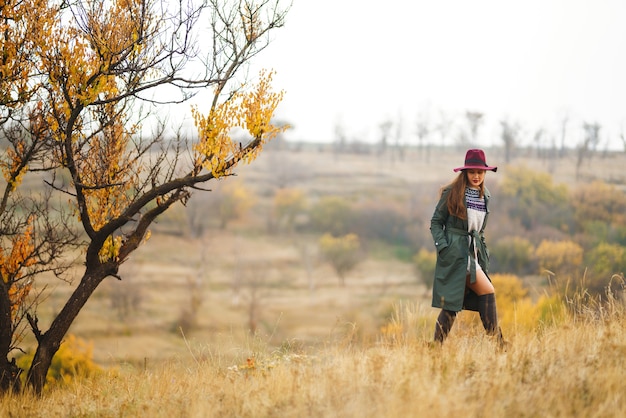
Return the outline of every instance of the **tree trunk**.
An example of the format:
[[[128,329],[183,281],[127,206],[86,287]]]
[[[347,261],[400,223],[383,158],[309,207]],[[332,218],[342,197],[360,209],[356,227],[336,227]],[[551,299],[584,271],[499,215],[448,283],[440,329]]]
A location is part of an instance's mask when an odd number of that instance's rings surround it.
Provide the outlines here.
[[[42,393],[45,384],[47,373],[52,361],[53,357],[57,352],[64,337],[80,311],[102,280],[110,274],[108,270],[104,270],[101,265],[94,269],[87,269],[80,283],[66,303],[60,313],[56,316],[49,329],[45,333],[38,336],[38,346],[27,377],[27,381],[37,395]],[[38,335],[36,329],[34,334]]]
[[[9,284],[0,279],[0,371],[0,394],[5,393],[11,390],[15,391],[19,391],[20,387],[20,382],[19,377],[21,370],[15,363],[15,359],[9,361],[8,357],[13,335],[13,323],[11,313],[11,303],[9,297]]]
[[[8,392],[13,392],[17,393],[21,390],[21,386],[20,375],[22,371],[16,364],[14,358],[10,361],[7,360],[5,356],[0,359],[0,393],[4,394]]]

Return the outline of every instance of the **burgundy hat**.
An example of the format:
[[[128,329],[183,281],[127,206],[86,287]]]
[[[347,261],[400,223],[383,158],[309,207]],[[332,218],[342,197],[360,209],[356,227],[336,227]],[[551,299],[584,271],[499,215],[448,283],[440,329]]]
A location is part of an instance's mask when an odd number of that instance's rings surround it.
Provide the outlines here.
[[[465,159],[465,165],[461,167],[456,168],[452,171],[457,172],[463,170],[475,169],[497,171],[497,166],[488,166],[486,162],[484,151],[480,149],[471,149],[467,151]]]

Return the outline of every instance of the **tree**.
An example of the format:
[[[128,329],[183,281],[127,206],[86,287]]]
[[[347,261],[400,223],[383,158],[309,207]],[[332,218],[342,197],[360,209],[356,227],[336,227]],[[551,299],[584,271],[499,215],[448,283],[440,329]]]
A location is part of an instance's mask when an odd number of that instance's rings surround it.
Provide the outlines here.
[[[405,156],[406,152],[406,145],[403,141],[404,131],[405,130],[404,125],[404,119],[403,114],[399,111],[397,121],[395,125],[394,140],[394,155],[396,155],[400,161],[404,161]]]
[[[428,116],[425,111],[418,113],[416,123],[416,133],[418,145],[418,149],[424,153],[424,160],[429,163],[430,151],[428,141],[428,137],[431,131],[431,129],[429,121]]]
[[[310,209],[310,216],[311,226],[314,230],[318,231],[331,233],[335,236],[344,235],[354,231],[354,226],[355,212],[352,203],[348,200],[340,196],[332,195],[321,197],[317,203]]]
[[[502,128],[501,137],[504,146],[505,162],[508,163],[511,161],[516,144],[517,146],[520,129],[519,125],[515,123],[510,122],[506,120],[501,120],[500,123]]]
[[[381,135],[380,140],[380,144],[379,155],[381,156],[385,154],[388,148],[389,144],[389,140],[391,136],[391,131],[393,126],[393,122],[388,118],[379,124],[380,134]]]
[[[49,30],[48,23],[56,17],[58,11],[53,8],[42,8],[39,0],[5,1],[0,7],[2,18],[0,22],[2,53],[0,60],[0,129],[5,150],[0,155],[0,168],[6,182],[0,190],[0,292],[0,391],[19,390],[21,369],[15,364],[15,358],[9,361],[9,354],[17,349],[24,335],[28,308],[33,301],[29,300],[34,278],[40,273],[50,271],[60,274],[68,267],[61,255],[66,248],[76,243],[76,232],[68,226],[68,213],[57,209],[54,216],[50,216],[56,204],[50,191],[39,193],[22,193],[20,186],[29,172],[35,172],[49,168],[51,164],[41,164],[42,159],[47,155],[49,142],[45,120],[41,117],[48,108],[44,101],[37,100],[40,93],[45,87],[37,73],[36,60],[30,55],[39,40],[48,36]]]
[[[585,122],[583,125],[584,135],[583,141],[578,145],[577,149],[576,172],[576,178],[579,179],[581,174],[580,169],[581,171],[582,164],[585,158],[591,159],[592,152],[594,152],[599,141],[599,134],[601,127],[598,123],[589,123]]]
[[[449,115],[442,110],[439,113],[439,120],[436,126],[435,130],[439,132],[440,137],[440,141],[439,145],[444,146],[447,142],[450,131],[453,127],[454,123],[453,117]]]
[[[167,3],[161,0],[115,0],[108,2],[23,0],[2,4],[3,53],[0,83],[0,121],[9,145],[0,163],[6,183],[0,208],[2,222],[0,302],[0,389],[15,388],[20,371],[9,357],[20,342],[25,319],[38,344],[26,380],[36,393],[42,393],[51,361],[73,321],[99,285],[108,277],[120,278],[117,270],[149,236],[149,228],[156,218],[178,203],[184,204],[208,181],[231,175],[238,164],[252,162],[267,141],[286,128],[272,125],[272,116],[284,93],[271,90],[272,72],[262,71],[255,85],[239,78],[247,63],[269,44],[271,30],[283,26],[288,7],[281,9],[280,0],[246,0]],[[39,271],[50,270],[62,277],[68,247],[82,248],[82,273],[78,285],[46,329],[40,325],[36,309],[39,298],[29,293]],[[167,122],[158,118],[158,109],[167,104],[188,102],[196,93],[210,90],[212,95],[203,111],[199,105],[190,109],[198,132],[197,140],[181,135],[167,139]],[[31,184],[46,184],[32,193],[25,185],[27,178]],[[153,126],[154,133],[146,137],[143,126]],[[231,134],[246,135],[246,139],[234,141]]]
[[[288,232],[292,233],[297,216],[304,213],[307,206],[306,195],[301,189],[280,189],[275,192],[273,203],[273,211],[276,223],[283,226]]]
[[[472,111],[467,110],[465,114],[470,131],[470,139],[472,144],[477,145],[477,140],[478,132],[479,128],[484,121],[484,114],[480,112]]]
[[[564,157],[566,153],[567,133],[567,126],[569,122],[569,115],[565,114],[560,119],[560,142],[559,155],[558,153],[559,158]]]
[[[345,275],[355,267],[361,259],[360,254],[360,240],[356,234],[349,234],[337,237],[327,233],[321,237],[319,243],[321,252],[324,259],[330,263],[338,275],[342,286],[345,286]]]

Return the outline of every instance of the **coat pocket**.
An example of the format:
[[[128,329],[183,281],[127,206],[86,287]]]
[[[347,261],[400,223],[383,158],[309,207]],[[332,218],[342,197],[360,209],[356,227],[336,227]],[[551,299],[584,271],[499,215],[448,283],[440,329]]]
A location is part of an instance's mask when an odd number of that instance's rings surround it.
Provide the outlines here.
[[[462,237],[455,237],[448,241],[449,243],[448,247],[444,248],[437,256],[437,262],[435,270],[435,278],[444,281],[457,274],[459,270],[463,273],[466,269],[465,265],[467,264],[467,252],[462,250],[464,250],[463,243],[459,238],[464,238]]]

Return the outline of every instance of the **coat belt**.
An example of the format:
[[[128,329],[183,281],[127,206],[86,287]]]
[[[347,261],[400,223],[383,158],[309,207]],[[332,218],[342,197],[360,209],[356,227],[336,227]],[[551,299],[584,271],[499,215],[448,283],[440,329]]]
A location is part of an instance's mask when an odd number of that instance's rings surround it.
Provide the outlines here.
[[[474,230],[468,232],[468,231],[458,228],[446,228],[447,232],[459,235],[466,236],[470,236],[469,250],[471,255],[470,258],[470,283],[476,283],[476,269],[477,257],[475,247],[475,242],[480,239],[480,235],[478,231]]]

